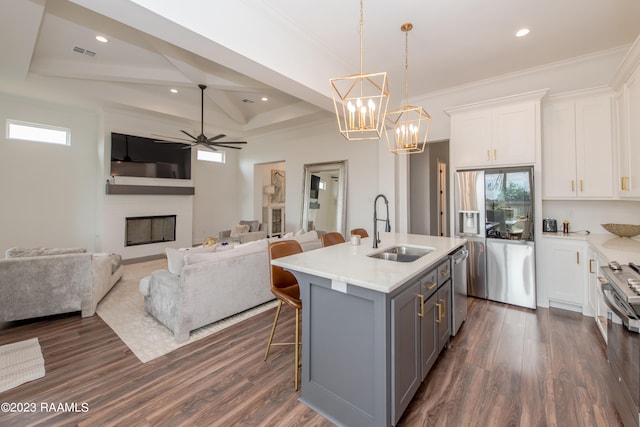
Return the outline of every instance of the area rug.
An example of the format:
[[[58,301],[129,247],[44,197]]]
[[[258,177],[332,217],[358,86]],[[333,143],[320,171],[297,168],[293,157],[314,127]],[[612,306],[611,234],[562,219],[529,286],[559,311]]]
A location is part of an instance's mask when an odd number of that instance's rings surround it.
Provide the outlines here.
[[[44,359],[37,337],[27,340],[0,346],[0,393],[27,382],[43,377],[45,373]]]
[[[191,332],[189,340],[181,344],[176,343],[173,333],[144,310],[144,298],[138,289],[140,279],[148,275],[153,271],[167,268],[167,259],[161,259],[134,264],[124,265],[122,278],[99,304],[97,308],[97,313],[114,331],[141,361],[145,363],[242,321],[276,306],[278,302],[272,301],[267,303]]]

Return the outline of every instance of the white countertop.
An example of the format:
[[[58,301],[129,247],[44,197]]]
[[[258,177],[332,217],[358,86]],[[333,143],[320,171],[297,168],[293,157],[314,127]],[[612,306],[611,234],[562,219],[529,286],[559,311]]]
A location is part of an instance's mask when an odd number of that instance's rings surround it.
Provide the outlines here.
[[[272,264],[291,270],[306,273],[339,282],[353,285],[384,293],[389,293],[404,283],[433,266],[451,252],[465,243],[465,239],[397,233],[380,233],[381,242],[376,249],[372,248],[373,241],[372,237],[364,238],[358,246],[351,245],[349,241],[345,243],[331,246],[273,260]],[[401,245],[426,247],[433,248],[432,252],[412,262],[397,262],[368,257],[368,254],[379,252],[391,247]]]
[[[640,265],[640,241],[636,238],[624,238],[616,236],[610,233],[592,233],[588,235],[582,234],[542,233],[544,237],[573,240],[580,240],[588,242],[590,246],[608,261],[616,261],[622,264],[628,264],[630,261]]]

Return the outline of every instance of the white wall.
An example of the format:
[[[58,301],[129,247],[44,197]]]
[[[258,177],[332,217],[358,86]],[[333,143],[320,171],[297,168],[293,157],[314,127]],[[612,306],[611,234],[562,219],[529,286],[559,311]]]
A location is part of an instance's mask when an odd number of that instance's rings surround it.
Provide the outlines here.
[[[444,91],[413,98],[410,104],[423,106],[433,117],[428,138],[429,141],[447,140],[450,136],[450,119],[444,110],[452,107],[548,88],[548,95],[552,95],[605,85],[609,84],[616,70],[627,52],[627,49],[617,49],[598,54],[573,59],[550,65],[539,67],[523,72],[497,77],[480,82]]]
[[[97,200],[97,189],[99,182],[97,147],[96,143],[98,124],[97,116],[91,112],[61,105],[0,93],[0,121],[3,131],[0,136],[0,249],[2,256],[7,249],[14,246],[27,247],[41,246],[56,247],[84,247],[92,251],[96,248]],[[30,122],[65,127],[71,129],[71,146],[65,146],[5,139],[5,126],[7,118]]]
[[[226,163],[222,164],[196,160],[196,150],[192,150],[192,180],[181,180],[127,177],[115,177],[115,184],[167,186],[195,186],[195,196],[107,195],[102,192],[103,213],[102,224],[102,251],[121,253],[125,259],[149,256],[163,253],[166,247],[187,247],[202,241],[205,237],[212,236],[217,237],[219,231],[230,228],[233,223],[237,221],[237,205],[235,201],[237,193],[237,150],[226,150]],[[180,137],[180,129],[192,131],[187,124],[166,118],[122,111],[106,111],[104,115],[103,131],[104,147],[103,178],[105,183],[108,178],[110,156],[109,145],[111,131],[146,137],[155,138],[159,135]],[[125,217],[153,215],[172,215],[177,214],[176,241],[128,247],[124,247],[124,221]]]
[[[357,227],[372,229],[373,201],[378,191],[378,147],[383,141],[347,141],[338,133],[335,119],[310,124],[302,129],[298,128],[253,138],[250,139],[246,149],[242,150],[239,162],[240,172],[243,176],[242,182],[254,182],[254,164],[276,162],[286,159],[286,231],[296,231],[301,228],[304,169],[305,164],[348,160],[347,207],[347,230]],[[256,216],[260,208],[253,197],[246,197],[254,188],[247,188],[239,199],[241,216],[245,217]]]
[[[564,219],[570,220],[570,231],[588,230],[592,233],[603,234],[609,233],[600,225],[604,223],[613,223],[640,224],[640,201],[590,201],[543,201],[543,216],[540,221],[544,218],[554,218],[558,220],[558,229],[561,230],[561,224]]]

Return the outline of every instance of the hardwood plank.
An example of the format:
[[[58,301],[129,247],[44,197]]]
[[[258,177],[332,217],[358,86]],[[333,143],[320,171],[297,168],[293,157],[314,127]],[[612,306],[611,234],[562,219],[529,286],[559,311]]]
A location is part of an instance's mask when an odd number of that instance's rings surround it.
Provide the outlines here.
[[[300,393],[293,390],[293,346],[274,346],[266,362],[263,358],[275,308],[148,363],[142,364],[109,327],[97,316],[84,319],[75,314],[0,325],[0,345],[38,336],[45,358],[46,376],[0,394],[1,402],[88,402],[89,412],[70,412],[0,413],[0,426],[46,425],[51,426],[76,425],[197,426],[225,425],[259,426],[300,425],[327,426],[334,425],[298,401]],[[593,319],[556,309],[528,310],[474,298],[468,298],[468,320],[436,363],[400,421],[399,426],[461,426],[465,425],[520,426],[580,425],[617,426],[621,425],[606,388],[607,366],[606,353]],[[275,341],[292,341],[294,330],[294,311],[283,309]]]

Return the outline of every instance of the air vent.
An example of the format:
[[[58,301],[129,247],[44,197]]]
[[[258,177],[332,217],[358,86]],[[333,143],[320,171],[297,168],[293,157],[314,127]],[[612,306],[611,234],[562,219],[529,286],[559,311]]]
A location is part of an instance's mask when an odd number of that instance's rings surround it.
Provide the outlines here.
[[[92,51],[76,46],[73,49],[74,52],[88,56],[93,57],[97,56],[96,55],[96,53]]]

